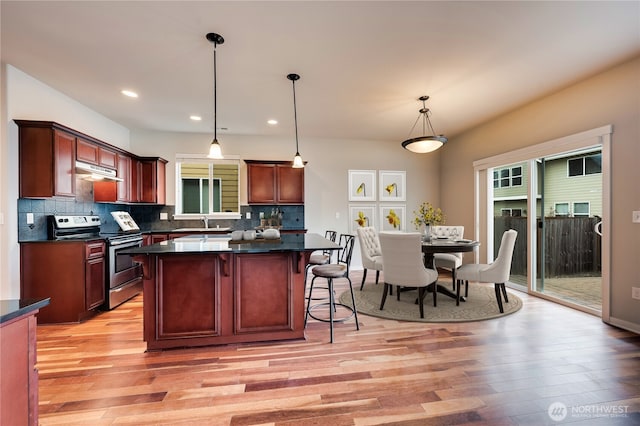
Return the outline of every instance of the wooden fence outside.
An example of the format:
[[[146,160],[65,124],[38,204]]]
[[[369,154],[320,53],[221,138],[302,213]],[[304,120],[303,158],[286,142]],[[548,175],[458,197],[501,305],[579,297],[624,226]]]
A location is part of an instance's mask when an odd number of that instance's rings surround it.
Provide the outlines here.
[[[594,228],[600,219],[593,217],[549,217],[544,219],[545,223],[544,231],[546,244],[544,248],[545,272],[545,278],[578,276],[597,276],[601,274],[601,237],[595,233]],[[511,228],[518,232],[512,263],[512,275],[526,275],[527,225],[527,217],[494,217],[494,227],[495,255],[496,255],[503,232]],[[539,272],[543,248],[539,242],[542,241],[542,221],[538,218],[537,235],[537,255],[538,263],[537,267]]]

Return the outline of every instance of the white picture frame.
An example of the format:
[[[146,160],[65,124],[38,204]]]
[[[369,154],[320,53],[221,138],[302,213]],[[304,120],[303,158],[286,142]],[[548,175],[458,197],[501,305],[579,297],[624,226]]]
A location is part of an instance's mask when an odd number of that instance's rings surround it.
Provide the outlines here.
[[[390,205],[380,205],[379,210],[379,214],[380,218],[379,220],[380,226],[379,231],[399,231],[406,232],[407,227],[406,220],[406,205]],[[391,224],[388,217],[392,212],[399,222],[396,226]]]
[[[349,201],[361,201],[365,202],[376,201],[376,170],[349,170],[348,173],[349,197]]]
[[[393,202],[406,201],[406,171],[379,170],[379,201],[384,202]]]
[[[369,226],[376,227],[378,222],[377,221],[377,206],[374,204],[349,204],[349,230],[351,234],[355,235],[358,227],[365,226]],[[358,221],[360,218],[360,212],[364,216],[362,217],[366,219],[363,225],[359,225]]]

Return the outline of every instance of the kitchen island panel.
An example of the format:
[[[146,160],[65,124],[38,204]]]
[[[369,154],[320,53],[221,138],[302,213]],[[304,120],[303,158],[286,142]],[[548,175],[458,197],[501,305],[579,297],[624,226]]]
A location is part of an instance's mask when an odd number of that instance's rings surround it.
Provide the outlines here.
[[[164,339],[194,337],[217,336],[221,334],[220,325],[220,313],[218,307],[220,303],[220,292],[219,277],[217,273],[218,256],[181,256],[177,257],[167,256],[161,256],[158,260],[157,289],[158,301],[157,305],[158,331],[157,339]]]
[[[294,276],[292,272],[292,253],[275,253],[267,256],[259,254],[251,255],[238,255],[236,259],[235,274],[236,279],[235,286],[236,292],[235,301],[235,332],[239,334],[248,333],[278,331],[294,331],[294,319],[292,313],[295,296]]]

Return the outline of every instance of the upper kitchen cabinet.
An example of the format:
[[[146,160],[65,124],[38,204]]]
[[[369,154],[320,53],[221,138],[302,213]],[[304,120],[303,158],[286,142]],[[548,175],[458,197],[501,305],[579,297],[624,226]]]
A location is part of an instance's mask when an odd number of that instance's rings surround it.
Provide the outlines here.
[[[152,158],[148,157],[144,157],[139,160],[139,171],[140,201],[146,203],[151,203],[164,205],[166,202],[166,168],[167,160],[157,157]]]
[[[77,137],[76,146],[76,154],[77,160],[112,169],[116,169],[117,163],[116,157],[117,153],[112,150],[105,148],[94,143]]]
[[[51,122],[16,120],[19,130],[19,197],[24,198],[43,198],[57,196],[75,196],[76,136]]]
[[[246,160],[247,168],[248,190],[248,204],[304,204],[304,168],[293,168],[291,161],[268,161]]]

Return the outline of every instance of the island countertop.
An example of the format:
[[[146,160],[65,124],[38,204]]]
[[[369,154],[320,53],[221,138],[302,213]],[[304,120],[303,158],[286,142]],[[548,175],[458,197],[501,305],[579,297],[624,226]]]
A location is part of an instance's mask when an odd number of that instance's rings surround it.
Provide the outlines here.
[[[299,252],[321,250],[337,250],[340,246],[318,234],[312,233],[306,234],[281,234],[280,239],[270,240],[259,239],[253,240],[232,241],[228,235],[213,235],[209,234],[191,235],[157,243],[152,245],[122,250],[122,253],[134,255],[141,254],[150,254],[154,255],[188,253],[258,253],[281,252]]]

